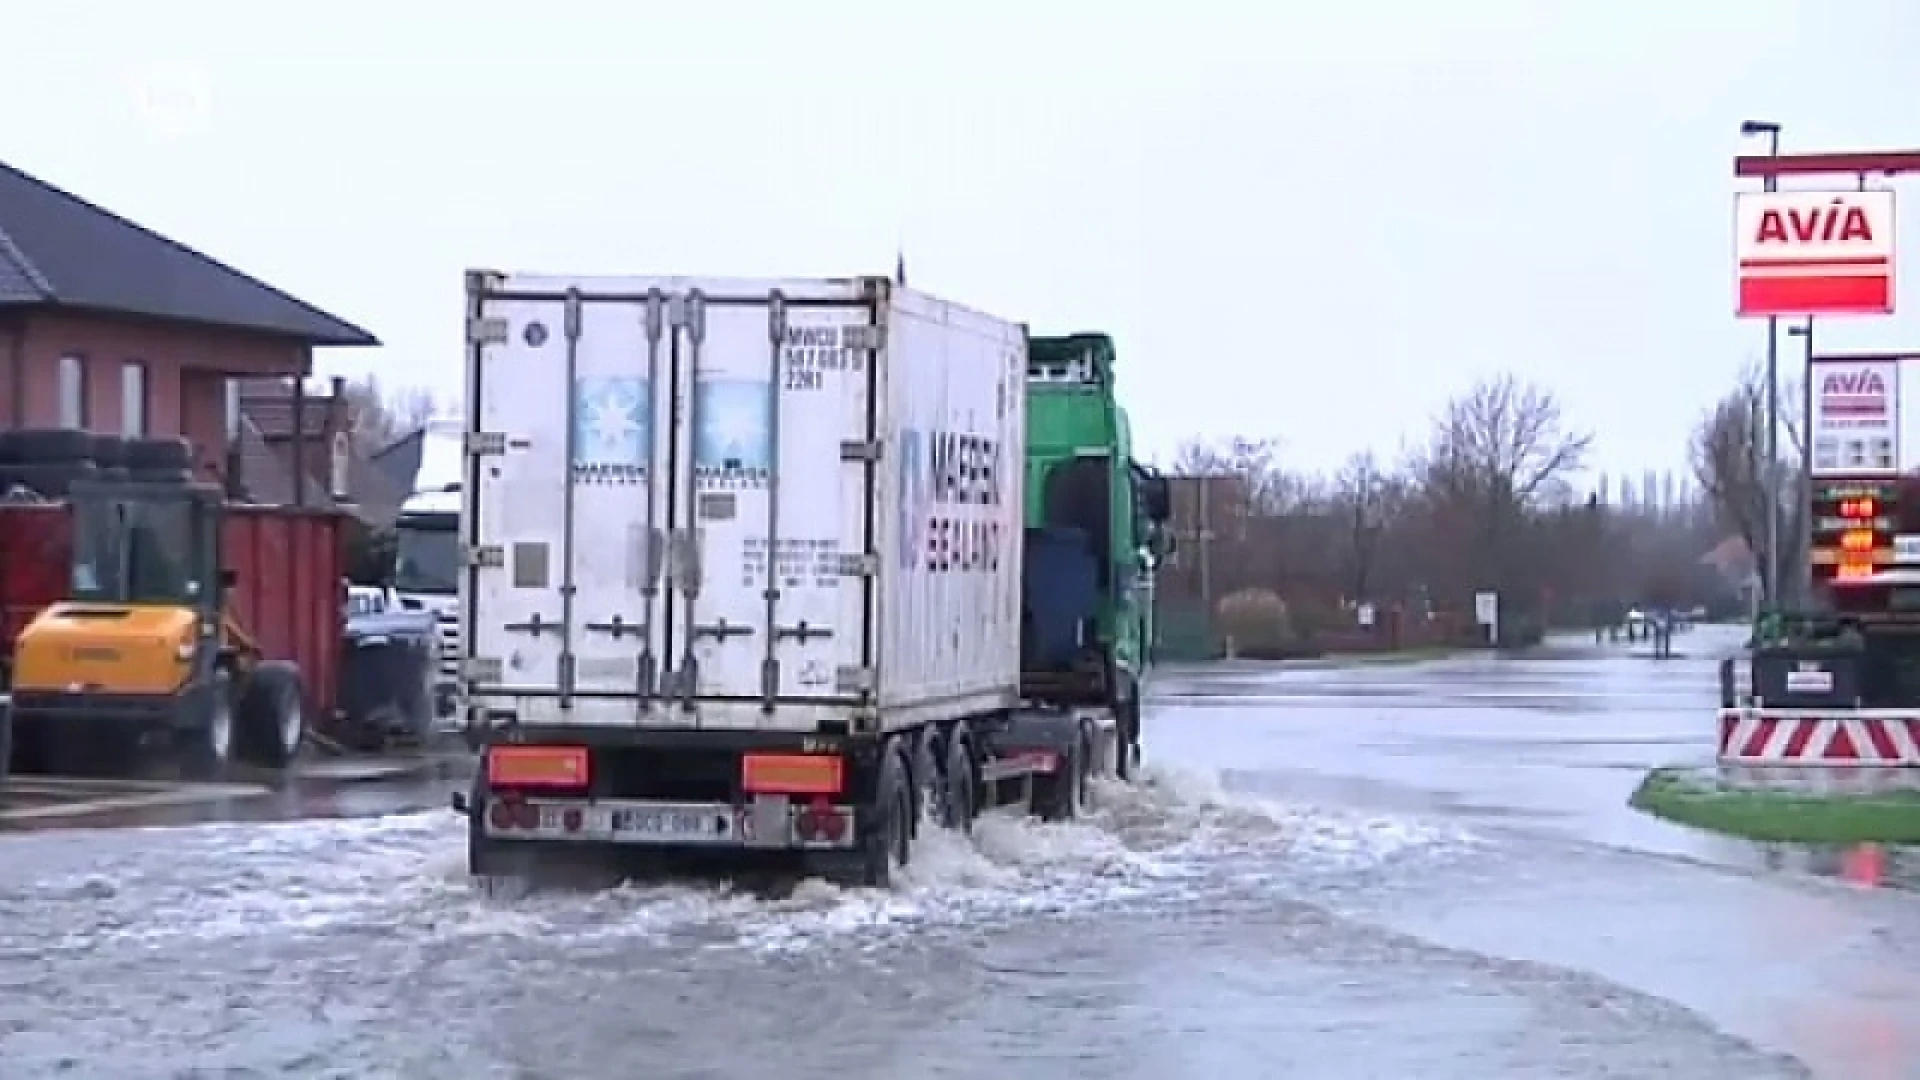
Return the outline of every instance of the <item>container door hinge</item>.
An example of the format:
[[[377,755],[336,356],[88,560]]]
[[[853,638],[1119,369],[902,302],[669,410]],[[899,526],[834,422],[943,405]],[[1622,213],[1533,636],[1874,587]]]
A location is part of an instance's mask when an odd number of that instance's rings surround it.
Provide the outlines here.
[[[508,450],[509,438],[504,432],[474,432],[470,431],[463,434],[463,444],[466,454],[475,457],[504,455]]]
[[[834,682],[836,691],[842,693],[872,693],[876,686],[876,677],[872,668],[849,666],[836,667]]]
[[[841,343],[844,348],[852,349],[878,351],[884,348],[886,339],[885,327],[876,325],[854,325],[842,327]]]
[[[870,578],[878,575],[880,568],[880,556],[870,553],[842,553],[838,556],[839,574],[846,577]]]
[[[509,335],[508,320],[500,317],[472,317],[467,320],[466,339],[468,344],[478,346],[503,344],[507,342]]]
[[[467,657],[461,662],[460,669],[463,676],[469,683],[482,684],[497,684],[501,679],[503,667],[498,657]]]
[[[505,565],[505,553],[502,545],[476,545],[462,548],[462,566],[468,569],[503,569]]]
[[[871,463],[878,462],[882,455],[882,444],[876,440],[867,441],[853,440],[842,442],[840,446],[840,459],[844,462],[862,462]]]

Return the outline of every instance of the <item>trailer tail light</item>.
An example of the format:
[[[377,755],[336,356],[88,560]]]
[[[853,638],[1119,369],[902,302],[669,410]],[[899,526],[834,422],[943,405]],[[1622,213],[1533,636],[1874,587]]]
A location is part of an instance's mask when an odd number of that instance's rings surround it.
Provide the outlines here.
[[[495,801],[488,805],[489,824],[497,831],[503,831],[513,828],[515,821],[514,807],[510,802]]]
[[[590,756],[587,748],[566,746],[494,746],[487,751],[487,773],[489,784],[496,788],[584,788],[590,782]]]
[[[742,788],[749,794],[813,795],[827,796],[838,795],[844,788],[844,764],[840,757],[833,755],[803,754],[749,754],[742,758],[741,773]]]

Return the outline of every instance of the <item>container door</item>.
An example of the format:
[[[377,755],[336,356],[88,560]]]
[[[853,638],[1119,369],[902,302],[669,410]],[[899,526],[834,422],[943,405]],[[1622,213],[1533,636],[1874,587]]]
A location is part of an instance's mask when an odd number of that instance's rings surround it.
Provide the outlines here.
[[[873,545],[867,490],[873,467],[870,369],[877,339],[873,304],[853,297],[799,301],[775,294],[755,297],[704,297],[695,292],[684,297],[686,318],[674,329],[679,414],[674,447],[677,471],[672,606],[673,691],[686,706],[699,701],[700,723],[712,726],[776,726],[801,714],[774,715],[773,703],[841,700],[857,688],[866,667],[867,553]]]
[[[523,721],[534,723],[643,724],[656,721],[666,639],[664,568],[668,530],[671,385],[670,304],[663,293],[602,298],[559,289],[484,292],[475,304],[470,412],[475,430],[464,525],[471,554],[465,593],[470,689],[475,695],[518,698]]]

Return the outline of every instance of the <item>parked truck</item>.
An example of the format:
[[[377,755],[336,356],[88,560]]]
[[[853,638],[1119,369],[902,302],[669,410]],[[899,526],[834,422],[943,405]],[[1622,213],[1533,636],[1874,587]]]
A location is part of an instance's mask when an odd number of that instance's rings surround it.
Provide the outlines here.
[[[1090,777],[1117,767],[1121,731],[1108,681],[1099,693],[1056,693],[1058,680],[1023,678],[1023,663],[1062,597],[1085,606],[1083,592],[1022,588],[1041,569],[1026,562],[1029,345],[1024,327],[875,278],[788,280],[569,277],[478,272],[468,274],[467,462],[461,523],[461,673],[470,739],[483,757],[472,787],[453,799],[468,821],[470,870],[481,878],[526,874],[547,854],[584,851],[767,858],[840,879],[882,886],[910,859],[922,819],[965,830],[987,806],[1018,800],[1051,819],[1078,813]],[[1099,448],[1125,457],[1110,435]]]

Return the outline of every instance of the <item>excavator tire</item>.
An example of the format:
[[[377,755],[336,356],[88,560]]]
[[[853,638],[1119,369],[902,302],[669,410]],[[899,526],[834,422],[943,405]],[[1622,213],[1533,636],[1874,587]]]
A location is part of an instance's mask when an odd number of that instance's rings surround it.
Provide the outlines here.
[[[306,730],[301,683],[297,669],[284,662],[270,661],[261,664],[248,675],[235,712],[236,747],[241,757],[250,764],[276,769],[288,768],[297,757],[305,741]]]

